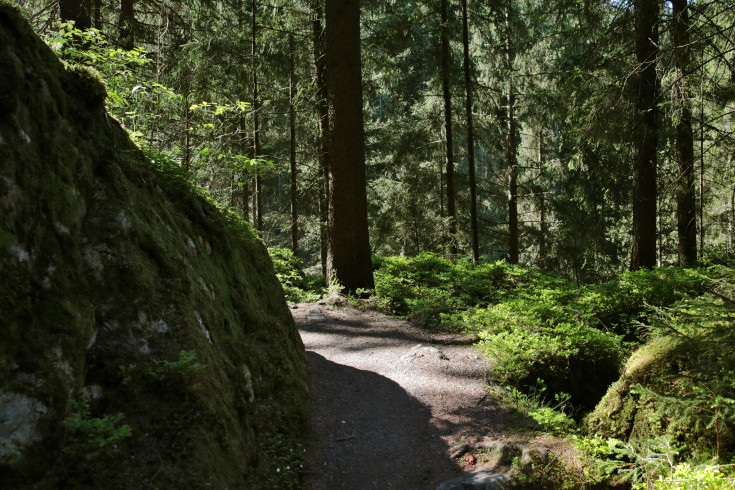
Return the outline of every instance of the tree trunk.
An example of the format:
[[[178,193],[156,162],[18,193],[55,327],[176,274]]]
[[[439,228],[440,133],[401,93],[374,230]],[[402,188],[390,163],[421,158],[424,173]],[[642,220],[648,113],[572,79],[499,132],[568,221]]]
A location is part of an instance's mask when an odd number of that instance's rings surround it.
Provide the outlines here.
[[[133,29],[134,17],[134,0],[120,0],[119,6],[120,10],[118,20],[119,42],[123,49],[132,50],[135,42]]]
[[[191,104],[189,100],[189,85],[187,80],[185,87],[183,96],[184,126],[184,144],[183,165],[188,173],[191,169],[191,143],[190,139],[191,133],[190,129],[191,125],[191,109],[190,111]],[[185,80],[189,79],[185,74]]]
[[[91,28],[92,0],[59,0],[59,7],[61,20],[65,22],[74,21],[76,29],[85,30]]]
[[[312,0],[312,8],[313,12],[312,27],[316,89],[318,120],[318,137],[319,141],[318,160],[322,175],[322,182],[319,207],[320,215],[320,245],[322,273],[327,278],[328,226],[329,178],[329,172],[327,159],[328,151],[327,147],[329,128],[328,105],[328,89],[326,83],[326,56],[324,42],[325,33],[323,25],[323,17],[322,0]]]
[[[507,123],[506,156],[508,175],[508,230],[509,236],[508,243],[509,249],[508,262],[516,265],[519,261],[519,238],[518,205],[517,198],[518,194],[517,183],[518,175],[517,152],[517,129],[515,117],[515,93],[513,81],[513,73],[515,57],[514,48],[511,37],[511,25],[512,5],[508,1],[506,15],[506,59],[508,72],[507,97]]]
[[[474,132],[472,106],[472,96],[471,69],[469,51],[468,17],[467,8],[467,0],[461,0],[463,27],[464,72],[466,101],[465,105],[467,129],[467,150],[469,181],[470,198],[471,244],[473,262],[477,263],[479,260],[479,240],[477,212],[476,171],[474,145]]]
[[[547,240],[548,228],[546,214],[546,205],[545,192],[543,187],[539,186],[538,192],[539,192],[538,202],[539,210],[539,253],[538,262],[541,268],[547,268],[547,257],[548,253],[547,248]],[[543,130],[540,130],[538,134],[538,158],[540,171],[543,171],[545,164],[545,158],[544,145]]]
[[[440,28],[441,46],[441,72],[445,119],[446,157],[447,214],[449,222],[449,253],[454,257],[457,253],[456,193],[454,177],[453,135],[452,130],[452,110],[450,84],[450,50],[448,32],[448,0],[441,0],[441,24]]]
[[[298,255],[298,223],[297,200],[296,138],[295,84],[295,43],[293,33],[289,33],[289,40],[290,59],[289,80],[289,109],[290,143],[290,168],[291,214],[291,226],[292,250],[294,255]]]
[[[635,28],[635,52],[638,76],[638,96],[635,116],[633,178],[633,239],[630,269],[635,270],[645,267],[654,267],[656,263],[656,210],[657,124],[657,110],[656,106],[657,86],[656,62],[658,53],[658,23],[659,3],[655,0],[634,0]]]
[[[102,12],[103,0],[93,0],[92,15],[93,27],[99,30],[102,30]]]
[[[704,246],[704,238],[705,234],[704,221],[704,169],[704,139],[705,135],[704,130],[705,121],[704,116],[704,96],[703,92],[704,82],[704,65],[702,65],[702,71],[700,83],[700,141],[699,196],[699,256],[702,257]]]
[[[326,0],[327,74],[330,127],[328,146],[328,157],[330,176],[329,225],[329,250],[327,264],[327,272],[330,277],[334,274],[339,283],[349,292],[353,293],[360,288],[370,289],[374,287],[368,231],[366,181],[364,153],[364,128],[363,124],[360,37],[360,15],[359,0]]]
[[[250,222],[249,183],[249,173],[246,168],[242,168],[240,176],[242,218],[246,221]],[[247,134],[247,126],[245,114],[241,113],[239,120],[240,153],[247,156],[249,145]],[[238,0],[238,28],[239,32],[243,32],[245,23],[245,10],[243,4],[243,0]],[[239,88],[242,94],[247,94],[246,86],[247,87],[245,70],[244,66],[239,72]],[[243,95],[242,100],[247,100],[247,95]]]
[[[687,267],[696,266],[697,260],[696,199],[694,163],[694,143],[692,125],[692,113],[690,105],[691,93],[687,78],[690,67],[689,42],[689,11],[686,0],[672,0],[673,31],[675,50],[676,75],[678,82],[677,91],[681,112],[676,128],[677,137],[676,141],[678,170],[677,193],[677,210],[678,252],[680,265]]]
[[[261,152],[259,134],[260,127],[259,122],[258,78],[257,73],[258,68],[256,57],[256,41],[257,27],[256,23],[257,9],[256,0],[252,0],[251,4],[252,12],[251,22],[252,38],[251,49],[252,54],[253,92],[253,159],[259,158]],[[253,208],[254,225],[257,230],[262,232],[263,227],[262,204],[262,181],[259,168],[256,168],[255,181],[254,210]]]

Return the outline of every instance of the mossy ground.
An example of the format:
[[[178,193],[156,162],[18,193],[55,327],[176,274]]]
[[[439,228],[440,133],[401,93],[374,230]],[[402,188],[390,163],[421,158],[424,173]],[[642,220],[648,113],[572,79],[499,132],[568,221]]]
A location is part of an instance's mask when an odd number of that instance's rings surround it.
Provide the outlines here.
[[[281,487],[272,453],[273,439],[278,435],[284,450],[297,444],[305,421],[306,381],[304,352],[265,247],[248,226],[229,218],[182,180],[179,170],[154,164],[129,140],[124,130],[104,112],[98,83],[90,76],[67,70],[8,3],[0,2],[0,154],[0,263],[3,279],[0,285],[0,377],[3,391],[28,395],[49,409],[36,426],[41,439],[24,450],[22,460],[0,464],[0,478],[15,487],[196,488]],[[131,427],[132,435],[119,441],[115,450],[89,459],[71,448],[62,421],[72,413],[72,400],[89,398],[92,418],[123,413],[122,421]],[[155,374],[162,361],[173,362],[184,352],[193,352],[202,368],[191,373],[169,372]]]

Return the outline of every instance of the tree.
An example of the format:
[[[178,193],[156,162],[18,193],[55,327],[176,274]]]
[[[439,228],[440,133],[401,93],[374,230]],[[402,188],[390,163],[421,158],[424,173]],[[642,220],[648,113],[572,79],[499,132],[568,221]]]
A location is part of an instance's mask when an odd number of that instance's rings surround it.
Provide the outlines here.
[[[127,50],[131,50],[134,48],[135,38],[133,33],[134,13],[134,0],[120,0],[120,10],[118,19],[119,39],[122,47]]]
[[[298,253],[298,221],[297,198],[297,170],[296,147],[296,117],[295,98],[296,94],[295,67],[295,44],[294,35],[291,31],[289,34],[289,114],[290,152],[289,150],[290,169],[290,184],[291,206],[291,228],[292,250],[295,257]]]
[[[464,80],[465,78],[465,106],[467,130],[467,151],[470,198],[471,244],[473,262],[479,262],[479,243],[478,236],[477,203],[476,176],[474,144],[474,130],[472,109],[473,103],[472,95],[471,72],[469,46],[467,0],[461,0],[463,28]]]
[[[251,45],[252,61],[253,93],[253,158],[257,159],[261,156],[260,139],[260,110],[258,90],[259,90],[258,78],[257,47],[256,41],[257,37],[257,5],[256,0],[252,0],[251,5],[252,12],[251,21]],[[263,222],[262,179],[260,172],[256,171],[254,182],[255,193],[253,197],[253,216],[255,228],[259,231],[263,231]]]
[[[507,82],[507,126],[506,149],[506,163],[508,175],[508,263],[517,264],[519,260],[519,233],[518,210],[518,172],[517,149],[517,131],[515,109],[515,89],[513,79],[513,74],[515,59],[515,54],[511,32],[513,8],[512,3],[508,0],[506,7],[506,64],[508,81]]]
[[[448,0],[440,0],[441,19],[440,30],[441,46],[440,50],[442,91],[444,106],[444,119],[446,160],[447,213],[449,221],[449,230],[450,254],[453,256],[457,254],[457,228],[456,195],[453,147],[452,114],[452,107],[450,83],[450,51],[448,31]]]
[[[85,30],[91,28],[91,19],[92,5],[91,0],[59,0],[59,8],[61,20],[67,22],[72,21],[75,23],[75,27],[81,30]]]
[[[657,159],[657,111],[656,102],[658,82],[656,71],[656,63],[658,55],[658,24],[659,4],[658,0],[635,0],[634,5],[635,29],[635,56],[638,93],[636,103],[633,142],[634,151],[633,166],[633,238],[630,268],[634,270],[656,266],[656,240],[657,194],[656,181]]]
[[[327,270],[329,277],[333,275],[348,292],[355,292],[361,288],[370,289],[374,287],[368,230],[362,101],[361,58],[360,39],[360,13],[359,0],[327,0],[325,9],[327,46],[327,79],[330,123],[329,128],[328,157],[330,176],[329,215],[329,243]]]
[[[317,129],[317,159],[321,172],[322,182],[319,199],[320,235],[320,255],[323,275],[327,278],[328,232],[328,215],[329,189],[328,146],[329,121],[328,110],[328,92],[326,78],[326,69],[325,32],[323,24],[323,13],[322,0],[311,0],[312,20],[312,40],[315,72],[316,94],[318,120]]]
[[[692,266],[696,264],[697,260],[696,199],[695,195],[694,162],[694,143],[692,125],[692,113],[690,105],[691,94],[688,83],[688,78],[690,69],[689,10],[686,0],[672,0],[672,14],[674,45],[674,54],[676,69],[675,75],[677,82],[675,88],[679,112],[676,128],[676,150],[678,166],[678,177],[676,189],[678,244],[678,253],[680,264],[684,266]]]

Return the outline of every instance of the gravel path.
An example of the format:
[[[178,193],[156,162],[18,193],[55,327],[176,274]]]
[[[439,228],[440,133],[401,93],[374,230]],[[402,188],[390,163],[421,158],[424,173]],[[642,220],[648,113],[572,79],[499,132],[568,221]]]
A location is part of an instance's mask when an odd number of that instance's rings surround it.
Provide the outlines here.
[[[311,441],[307,454],[306,489],[325,490],[348,488],[353,489],[433,489],[441,482],[461,474],[468,464],[450,457],[450,448],[462,442],[497,433],[502,423],[503,413],[491,405],[486,395],[485,376],[487,365],[464,335],[433,334],[402,321],[371,312],[361,312],[349,307],[332,308],[310,304],[293,305],[292,312],[306,348],[310,373],[311,406]]]

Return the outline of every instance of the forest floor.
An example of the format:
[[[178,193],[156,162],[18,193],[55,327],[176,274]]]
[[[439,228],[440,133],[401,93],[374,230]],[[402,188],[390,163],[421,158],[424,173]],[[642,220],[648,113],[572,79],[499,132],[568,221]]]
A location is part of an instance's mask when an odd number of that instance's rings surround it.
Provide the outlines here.
[[[364,312],[348,306],[333,308],[326,305],[292,304],[292,313],[306,348],[310,378],[311,410],[311,433],[307,453],[306,489],[391,489],[434,489],[440,483],[474,468],[476,457],[469,455],[453,459],[452,454],[460,444],[503,438],[508,412],[493,404],[486,383],[487,363],[472,345],[473,339],[463,335],[432,332],[413,326],[409,322],[373,312]]]

